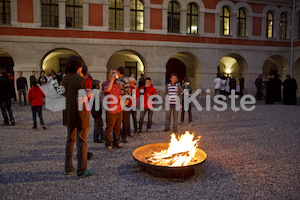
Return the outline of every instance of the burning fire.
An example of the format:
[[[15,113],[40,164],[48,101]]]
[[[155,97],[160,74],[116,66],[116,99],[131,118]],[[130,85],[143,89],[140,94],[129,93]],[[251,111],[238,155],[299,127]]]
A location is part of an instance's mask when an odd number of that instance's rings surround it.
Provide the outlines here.
[[[185,134],[178,136],[177,140],[175,133],[171,134],[171,139],[169,144],[169,148],[167,150],[163,150],[159,152],[153,152],[151,157],[145,158],[147,159],[147,163],[162,166],[187,166],[190,161],[196,161],[195,156],[195,155],[197,151],[197,142],[201,139],[200,135],[197,140],[193,140],[194,138],[194,133],[190,134],[189,131],[186,131]]]

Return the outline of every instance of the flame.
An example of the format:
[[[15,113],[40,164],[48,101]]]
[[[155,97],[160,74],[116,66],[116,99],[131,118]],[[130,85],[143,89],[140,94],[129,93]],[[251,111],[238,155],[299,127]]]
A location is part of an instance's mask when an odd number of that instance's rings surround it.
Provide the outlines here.
[[[194,138],[194,133],[190,134],[188,130],[184,133],[186,134],[180,135],[177,140],[175,133],[171,134],[171,139],[169,144],[169,148],[167,150],[163,150],[159,152],[153,152],[151,157],[147,158],[147,162],[153,164],[163,166],[187,166],[190,161],[195,161],[195,155],[197,151],[197,147],[198,147],[197,143],[200,139],[200,135],[197,140],[193,140]]]

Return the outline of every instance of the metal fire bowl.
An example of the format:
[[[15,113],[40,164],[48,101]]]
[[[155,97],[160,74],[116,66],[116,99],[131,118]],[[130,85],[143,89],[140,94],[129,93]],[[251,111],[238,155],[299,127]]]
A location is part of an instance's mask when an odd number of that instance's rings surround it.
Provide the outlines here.
[[[195,155],[196,161],[188,163],[188,166],[161,166],[150,164],[146,162],[146,158],[150,157],[152,154],[152,152],[158,152],[162,150],[168,149],[169,145],[169,143],[156,143],[154,144],[150,144],[142,146],[134,150],[133,155],[134,159],[141,165],[146,172],[157,177],[170,178],[168,179],[174,178],[185,179],[190,177],[194,175],[195,171],[194,168],[196,165],[200,165],[203,164],[207,157],[206,153],[198,148],[197,147],[197,151]]]

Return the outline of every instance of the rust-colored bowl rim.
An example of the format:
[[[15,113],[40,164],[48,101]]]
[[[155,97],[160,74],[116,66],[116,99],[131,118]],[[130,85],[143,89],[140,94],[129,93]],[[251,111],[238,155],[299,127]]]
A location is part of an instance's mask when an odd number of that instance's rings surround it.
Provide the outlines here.
[[[202,150],[198,148],[195,156],[197,160],[192,162],[192,161],[186,166],[164,166],[151,164],[146,162],[146,158],[151,156],[151,153],[155,151],[160,151],[166,149],[168,149],[169,145],[169,143],[152,143],[154,144],[150,144],[139,147],[134,150],[132,155],[134,159],[143,165],[150,166],[152,166],[160,168],[179,169],[184,168],[193,167],[200,164],[204,163],[207,158],[207,154]]]

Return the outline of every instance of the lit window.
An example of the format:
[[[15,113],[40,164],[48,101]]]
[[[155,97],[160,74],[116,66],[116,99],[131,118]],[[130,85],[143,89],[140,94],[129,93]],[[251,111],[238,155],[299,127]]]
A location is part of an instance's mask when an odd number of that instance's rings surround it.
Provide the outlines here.
[[[58,17],[59,13],[58,8],[58,0],[41,0],[42,19],[42,26],[54,27],[58,27]]]
[[[180,27],[180,8],[179,4],[175,1],[170,1],[168,5],[168,32],[179,33]]]
[[[132,0],[130,6],[130,29],[133,30],[142,31],[143,29],[144,12],[144,7],[143,3],[139,0]]]
[[[246,36],[246,11],[245,13],[244,9],[240,8],[238,11],[237,18],[237,35],[240,36]]]
[[[224,6],[223,8],[222,6],[220,21],[220,31],[221,35],[226,35],[226,36],[230,35],[230,12],[228,8]]]
[[[112,29],[123,29],[123,1],[121,0],[110,0],[109,3],[109,28]]]
[[[269,38],[273,38],[274,21],[274,20],[272,12],[268,11],[270,12],[267,12],[267,27],[266,36]]]
[[[286,39],[287,33],[286,35],[287,31],[287,17],[285,13],[281,13],[280,26],[280,39]]]
[[[190,34],[197,34],[198,32],[198,8],[197,4],[193,3],[189,3],[191,4],[188,4],[187,13],[187,33]]]
[[[82,0],[66,0],[66,27],[69,27],[82,28],[82,18],[83,13],[82,8]]]
[[[10,0],[0,0],[0,24],[10,24],[11,22],[11,13],[10,4]]]

